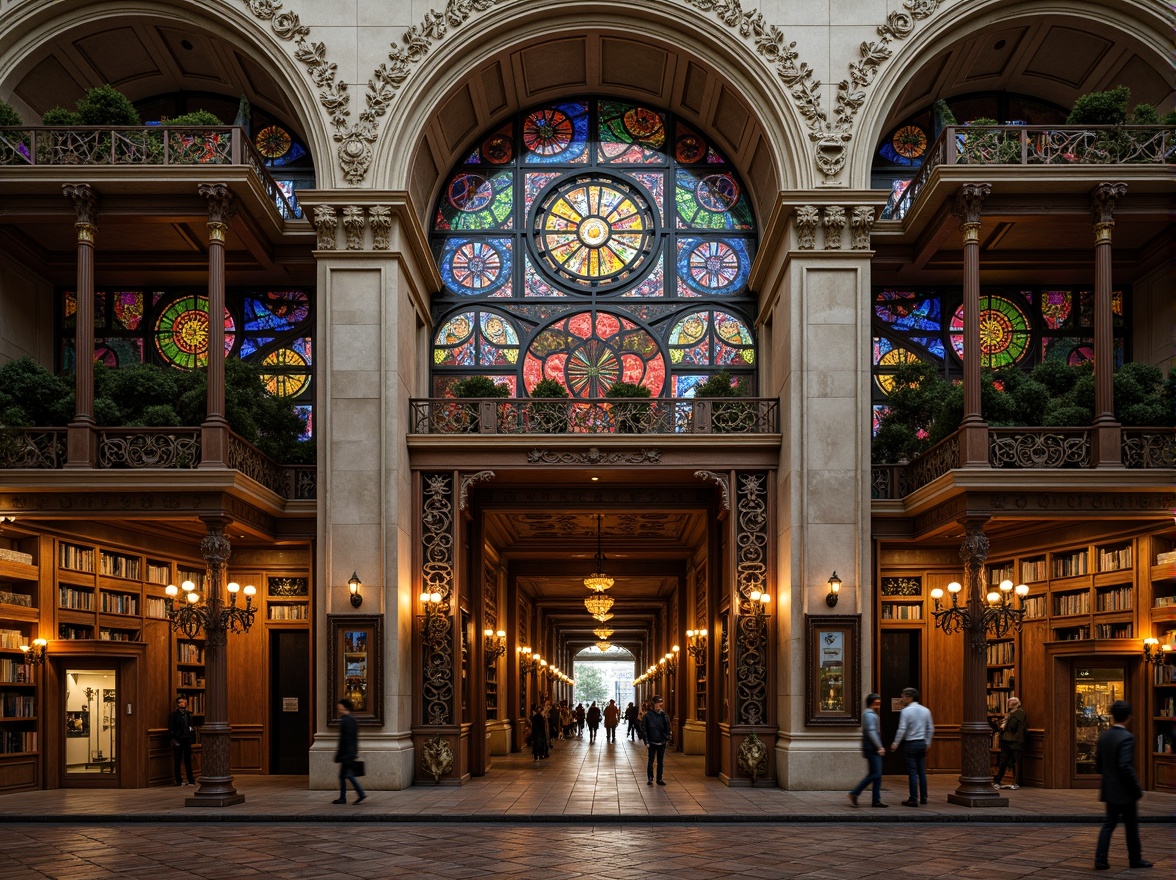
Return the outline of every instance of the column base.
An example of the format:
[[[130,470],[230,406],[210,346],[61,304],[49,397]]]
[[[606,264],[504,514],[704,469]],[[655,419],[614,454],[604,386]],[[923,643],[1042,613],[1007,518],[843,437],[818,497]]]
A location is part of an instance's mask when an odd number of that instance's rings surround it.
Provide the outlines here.
[[[238,792],[231,794],[215,794],[201,797],[198,793],[191,797],[185,799],[185,806],[190,807],[220,807],[229,806],[245,802],[245,795]]]
[[[961,794],[957,791],[946,796],[949,803],[972,808],[1005,807],[1009,806],[1009,798],[999,795],[993,790],[992,795],[988,796],[978,793]]]

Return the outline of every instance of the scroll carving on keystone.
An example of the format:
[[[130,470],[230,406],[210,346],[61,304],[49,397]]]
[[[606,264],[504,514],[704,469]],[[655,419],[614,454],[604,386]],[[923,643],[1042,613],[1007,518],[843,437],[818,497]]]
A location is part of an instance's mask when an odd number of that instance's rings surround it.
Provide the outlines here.
[[[842,246],[842,237],[846,222],[845,208],[838,206],[829,206],[824,208],[823,214],[824,232],[824,245],[826,250],[840,250]]]
[[[819,216],[817,208],[811,205],[804,205],[797,209],[795,220],[798,245],[798,249],[805,250],[815,249],[815,234],[819,221]]]
[[[315,206],[313,221],[317,234],[317,250],[336,250],[336,234],[338,219],[335,208],[325,205]]]

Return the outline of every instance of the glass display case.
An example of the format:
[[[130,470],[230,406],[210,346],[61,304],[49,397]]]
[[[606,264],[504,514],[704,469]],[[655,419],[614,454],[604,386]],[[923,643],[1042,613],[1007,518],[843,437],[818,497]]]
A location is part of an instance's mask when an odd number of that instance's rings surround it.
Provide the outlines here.
[[[1125,699],[1125,673],[1122,667],[1075,667],[1074,678],[1074,696],[1075,776],[1097,775],[1096,762],[1097,741],[1101,733],[1113,724],[1109,708],[1115,701]]]

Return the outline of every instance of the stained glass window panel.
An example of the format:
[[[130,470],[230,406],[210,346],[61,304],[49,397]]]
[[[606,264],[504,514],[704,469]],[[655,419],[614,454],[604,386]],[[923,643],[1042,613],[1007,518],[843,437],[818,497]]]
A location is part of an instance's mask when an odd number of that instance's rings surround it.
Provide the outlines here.
[[[750,208],[740,183],[732,173],[695,171],[678,169],[676,175],[675,201],[677,206],[677,227],[683,229],[697,228],[742,230],[751,229],[753,223]]]
[[[513,192],[512,188],[513,174],[509,172],[499,172],[484,174],[470,171],[457,174],[448,182],[436,220],[436,228],[451,230],[481,230],[508,229],[512,227]]]
[[[445,240],[439,264],[443,282],[449,291],[459,296],[487,296],[501,293],[506,296],[511,295],[512,259],[513,240],[506,238],[452,238]]]
[[[127,291],[113,293],[115,327],[120,329],[137,330],[144,316],[144,294],[140,291]]]
[[[666,141],[665,119],[663,114],[647,108],[624,103],[601,100],[599,104],[599,144],[600,160],[605,163],[628,164],[648,164],[665,162],[664,148]]]
[[[988,367],[1001,367],[1019,362],[1030,351],[1031,329],[1024,307],[1010,298],[983,294],[980,298],[979,326],[982,365]],[[964,315],[962,304],[956,311],[951,321],[951,343],[956,352],[962,359],[964,348]]]
[[[748,240],[739,238],[707,239],[696,237],[685,237],[678,240],[678,255],[677,270],[680,296],[704,296],[709,295],[726,296],[743,292],[749,276],[752,258]]]
[[[525,151],[524,162],[528,164],[569,164],[586,162],[588,155],[587,145],[589,121],[588,106],[586,102],[567,102],[533,111],[525,116],[522,123],[522,138]]]
[[[179,297],[166,306],[155,321],[155,343],[158,354],[170,365],[186,369],[202,367],[207,364],[209,333],[208,297],[190,295]],[[225,354],[229,353],[234,345],[235,323],[229,311],[224,309]]]

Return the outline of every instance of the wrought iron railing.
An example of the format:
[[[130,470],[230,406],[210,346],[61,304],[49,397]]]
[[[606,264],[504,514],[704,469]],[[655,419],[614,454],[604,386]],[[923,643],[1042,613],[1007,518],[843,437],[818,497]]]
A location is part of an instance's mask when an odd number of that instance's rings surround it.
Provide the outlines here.
[[[410,432],[414,434],[489,434],[504,435],[559,434],[593,435],[612,434],[774,434],[779,432],[779,400],[774,398],[748,398],[701,400],[685,398],[563,399],[472,399],[434,398],[410,400]]]
[[[101,428],[96,431],[97,453],[97,470],[138,470],[143,469],[188,470],[198,468],[202,461],[202,431],[198,428]],[[289,500],[315,500],[317,493],[317,471],[314,465],[280,465],[240,437],[230,434],[227,465]],[[0,430],[0,470],[15,469],[55,470],[65,468],[67,461],[67,428],[5,428]]]
[[[1097,126],[1062,128],[1047,126],[1004,125],[1000,126],[947,126],[926,152],[922,166],[906,189],[884,213],[884,217],[902,219],[917,201],[935,169],[942,166],[1161,164],[1176,163],[1176,126]]]
[[[1147,429],[1127,428],[1122,430],[1122,460],[1125,467],[1135,469],[1158,468],[1176,469],[1176,428],[1153,428]]]
[[[1092,458],[1093,430],[1076,428],[988,428],[989,463],[994,468],[1040,468],[1049,469],[1090,467]]]
[[[106,165],[111,166],[240,165],[249,166],[283,219],[302,218],[302,212],[297,200],[289,196],[274,179],[244,129],[234,126],[137,126],[133,127],[89,126],[69,127],[51,126],[0,127],[0,166]]]

